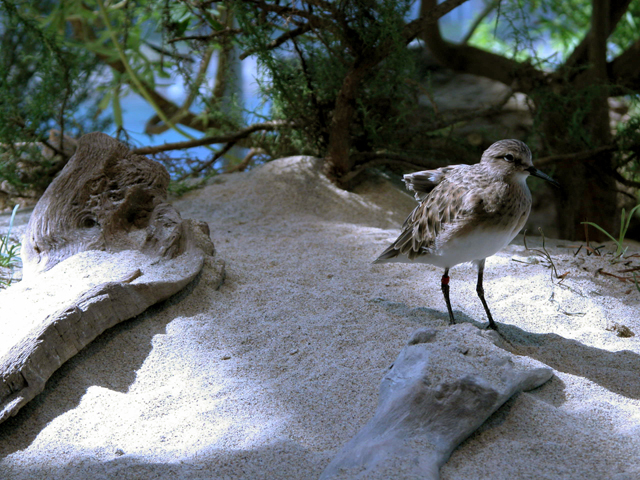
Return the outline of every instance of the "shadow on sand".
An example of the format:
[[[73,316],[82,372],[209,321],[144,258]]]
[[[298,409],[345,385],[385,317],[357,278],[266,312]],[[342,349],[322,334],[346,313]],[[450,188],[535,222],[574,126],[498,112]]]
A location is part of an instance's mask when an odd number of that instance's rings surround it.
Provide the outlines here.
[[[151,307],[138,316],[119,324],[104,332],[86,347],[60,367],[47,382],[44,391],[21,409],[15,417],[10,418],[0,425],[0,460],[10,454],[28,447],[46,425],[57,417],[77,407],[89,387],[100,386],[125,394],[136,379],[136,374],[152,350],[152,340],[155,335],[165,333],[169,320],[161,322],[156,318],[163,310],[179,303],[188,297],[198,284],[201,277],[201,272],[188,286],[170,298]]]
[[[637,381],[640,370],[640,355],[628,350],[614,352],[585,345],[576,340],[568,339],[554,333],[544,334],[528,332],[516,326],[497,323],[500,333],[505,341],[501,347],[506,348],[513,354],[527,356],[543,363],[557,371],[585,378],[605,388],[613,393],[633,399],[640,399],[640,382]],[[410,307],[405,304],[376,298],[375,302],[381,304],[392,314],[405,317],[422,326],[434,326],[434,319],[438,326],[448,324],[448,314],[440,310],[423,307]],[[481,329],[488,327],[486,321],[479,322],[459,311],[454,311],[456,319],[459,323],[470,323]]]

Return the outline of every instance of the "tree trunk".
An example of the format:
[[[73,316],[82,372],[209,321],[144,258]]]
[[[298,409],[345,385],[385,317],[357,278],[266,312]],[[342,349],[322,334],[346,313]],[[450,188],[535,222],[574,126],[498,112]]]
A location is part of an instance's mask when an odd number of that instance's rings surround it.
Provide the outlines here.
[[[561,185],[561,189],[557,192],[558,204],[557,222],[560,238],[572,240],[585,240],[585,227],[581,222],[589,221],[597,224],[609,232],[614,233],[618,229],[616,184],[613,178],[614,171],[610,152],[604,152],[589,160],[577,162],[573,165],[561,168],[553,175]],[[608,238],[595,228],[589,227],[589,238],[593,240],[604,240]]]
[[[332,173],[338,179],[350,171],[353,165],[350,159],[350,125],[352,121],[355,110],[355,99],[363,77],[366,70],[363,66],[358,66],[357,61],[344,78],[341,89],[337,97],[329,132],[329,152],[330,162],[332,166]]]
[[[589,221],[597,224],[612,234],[618,226],[617,217],[617,187],[614,178],[615,170],[611,152],[603,152],[575,165],[563,165],[556,176],[564,188],[559,193],[558,224],[561,238],[575,240],[584,239],[584,227],[581,222]],[[609,0],[592,0],[592,22],[589,43],[589,58],[590,68],[582,78],[577,77],[568,88],[566,98],[582,98],[573,96],[569,90],[578,90],[588,87],[588,112],[584,115],[582,125],[586,133],[588,142],[594,147],[606,145],[611,142],[610,122],[608,101],[606,45],[609,32]],[[544,128],[548,138],[554,138],[552,146],[554,153],[564,153],[567,147],[574,151],[579,151],[581,146],[571,141],[565,133],[572,114],[586,107],[577,99],[574,104],[568,103],[562,118],[547,121]],[[607,238],[598,229],[590,228],[588,237],[597,240],[602,240]]]
[[[558,166],[557,171],[550,173],[561,185],[560,189],[555,190],[557,205],[557,225],[560,238],[571,240],[585,240],[584,226],[581,222],[589,221],[597,224],[609,232],[614,232],[617,227],[617,186],[614,179],[615,169],[611,151],[604,151],[588,159],[566,160]],[[575,94],[582,88],[572,84],[562,86],[556,85],[539,89],[530,95],[539,110],[541,123],[541,133],[545,143],[552,154],[570,154],[610,144],[611,140],[607,94],[607,88],[591,87],[582,94]],[[589,227],[589,239],[602,240],[607,237],[596,229]]]

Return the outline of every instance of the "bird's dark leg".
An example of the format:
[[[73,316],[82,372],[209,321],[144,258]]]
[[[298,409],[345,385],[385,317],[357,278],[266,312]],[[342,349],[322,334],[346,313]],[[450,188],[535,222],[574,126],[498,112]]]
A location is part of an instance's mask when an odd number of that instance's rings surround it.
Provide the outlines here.
[[[495,330],[498,330],[497,326],[494,321],[486,301],[484,297],[483,280],[483,276],[485,263],[485,259],[484,259],[478,263],[478,276],[477,287],[476,291],[483,305],[487,315],[489,322],[489,327]]]
[[[448,275],[449,268],[445,268],[445,270],[441,280],[441,285],[442,291],[444,295],[450,319],[450,324],[456,324],[453,314],[449,296],[449,282],[450,278]]]

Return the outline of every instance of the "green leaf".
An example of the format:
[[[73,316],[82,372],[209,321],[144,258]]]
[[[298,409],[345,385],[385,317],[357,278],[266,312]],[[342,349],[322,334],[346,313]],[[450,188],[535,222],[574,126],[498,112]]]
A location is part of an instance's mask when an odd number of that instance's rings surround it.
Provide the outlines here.
[[[158,77],[166,79],[170,79],[171,77],[171,75],[164,69],[159,69],[156,71]]]
[[[598,225],[592,222],[581,222],[581,224],[586,224],[592,226],[596,228],[606,235],[613,241],[617,244],[619,243],[617,239],[616,239],[610,234],[608,232]]]
[[[111,92],[106,92],[102,98],[100,100],[98,104],[98,108],[100,111],[104,111],[108,106],[111,100]]]
[[[619,241],[620,243],[624,240],[625,232],[626,234],[625,221],[626,209],[623,207],[621,211],[620,233],[620,237]],[[631,217],[632,216],[629,216],[629,221]]]
[[[119,87],[117,87],[114,90],[112,106],[113,106],[114,121],[119,130],[123,125],[122,114],[120,100],[119,96],[120,92],[119,91]]]

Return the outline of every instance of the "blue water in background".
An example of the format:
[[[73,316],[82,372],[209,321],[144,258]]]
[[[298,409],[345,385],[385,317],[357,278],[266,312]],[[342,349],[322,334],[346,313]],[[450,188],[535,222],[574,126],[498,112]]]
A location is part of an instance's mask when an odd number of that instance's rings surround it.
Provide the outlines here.
[[[123,126],[129,135],[129,140],[135,147],[160,145],[166,143],[181,142],[189,139],[171,128],[162,134],[150,135],[144,133],[145,124],[155,113],[152,107],[145,101],[143,97],[135,93],[131,93],[121,99]],[[244,109],[243,120],[248,125],[262,121],[261,116],[268,116],[270,105],[260,94],[257,80],[258,74],[257,63],[255,57],[249,57],[240,63],[238,74],[240,81],[235,93],[239,97]],[[177,105],[182,105],[187,95],[183,79],[180,75],[173,75],[170,81],[163,79],[163,84],[170,83],[170,85],[156,88],[158,92]],[[176,158],[187,156],[205,160],[215,153],[205,147],[196,147],[184,151],[178,150],[164,152],[171,157]],[[181,125],[180,128],[196,138],[203,138],[203,133]],[[213,59],[207,77],[213,81],[216,74],[217,62]],[[104,132],[112,136],[116,135],[117,128],[114,124],[110,129]],[[112,109],[111,104],[105,111],[105,115],[112,115]],[[196,106],[190,110],[195,113],[200,110]],[[237,149],[234,154],[242,153],[243,149]]]

